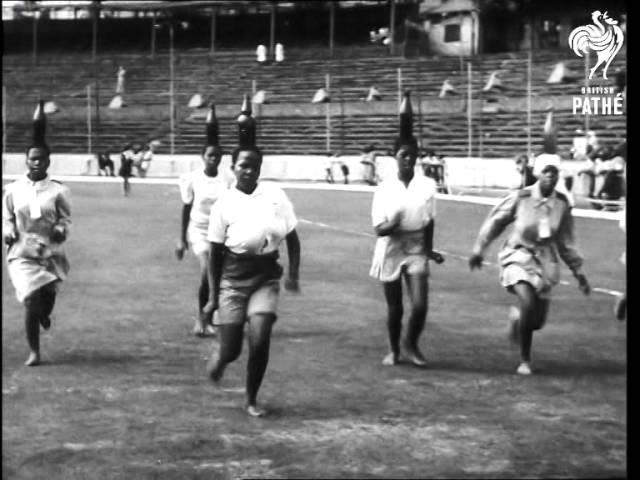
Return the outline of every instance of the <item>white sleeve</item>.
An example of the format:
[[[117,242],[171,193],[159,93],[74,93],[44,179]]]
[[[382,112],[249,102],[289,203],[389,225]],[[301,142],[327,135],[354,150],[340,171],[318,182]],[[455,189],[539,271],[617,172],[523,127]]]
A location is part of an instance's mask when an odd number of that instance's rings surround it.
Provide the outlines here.
[[[224,207],[224,196],[215,202],[212,207],[210,213],[208,230],[207,234],[207,238],[209,242],[224,244],[226,237],[227,223],[225,222],[223,213]]]
[[[385,212],[384,197],[383,193],[380,187],[375,190],[373,198],[371,214],[372,222],[372,226],[375,227],[387,220],[387,217]]]
[[[180,176],[179,181],[179,186],[181,198],[184,204],[192,204],[194,200],[194,194],[192,176],[187,173]]]
[[[294,208],[292,203],[284,191],[280,190],[281,194],[281,198],[280,202],[281,206],[281,214],[285,221],[287,234],[291,233],[296,227],[298,222],[295,213]]]
[[[437,186],[436,182],[432,179],[427,177],[423,177],[428,181],[428,186],[426,189],[429,193],[427,204],[427,215],[429,219],[435,219],[436,215],[436,200]]]

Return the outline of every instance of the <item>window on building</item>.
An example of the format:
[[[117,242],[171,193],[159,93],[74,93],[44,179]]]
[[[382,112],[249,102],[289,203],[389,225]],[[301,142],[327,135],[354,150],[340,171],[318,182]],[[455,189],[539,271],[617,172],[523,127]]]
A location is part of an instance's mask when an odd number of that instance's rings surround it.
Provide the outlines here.
[[[445,42],[457,42],[461,40],[461,35],[460,24],[451,24],[445,26],[445,30],[444,39]]]

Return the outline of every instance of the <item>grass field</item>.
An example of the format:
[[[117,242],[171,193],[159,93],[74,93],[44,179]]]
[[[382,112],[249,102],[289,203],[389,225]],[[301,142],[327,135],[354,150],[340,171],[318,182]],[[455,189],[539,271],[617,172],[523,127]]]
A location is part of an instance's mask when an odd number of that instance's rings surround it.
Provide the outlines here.
[[[204,367],[214,340],[191,337],[198,267],[192,255],[178,263],[172,252],[179,228],[180,204],[176,186],[133,184],[131,198],[122,198],[120,184],[72,183],[74,227],[67,249],[73,270],[59,297],[51,330],[42,335],[43,365],[34,369],[22,366],[27,354],[22,313],[3,265],[2,383],[3,393],[3,478],[64,479],[199,479],[253,477],[470,477],[621,477],[626,475],[626,390],[627,374],[626,325],[612,318],[613,296],[598,292],[583,298],[566,268],[562,276],[571,284],[556,287],[548,324],[534,339],[534,364],[538,373],[525,379],[514,374],[518,356],[506,340],[506,313],[513,298],[499,287],[495,265],[470,273],[465,259],[489,206],[439,201],[435,245],[448,254],[445,264],[432,266],[430,309],[422,345],[430,363],[426,370],[404,365],[386,369],[379,364],[386,350],[385,308],[380,285],[367,276],[374,243],[369,224],[370,193],[288,190],[301,222],[298,228],[302,242],[301,295],[282,294],[269,367],[259,398],[272,414],[262,419],[248,418],[243,411],[246,352],[228,370],[219,387],[208,382]],[[592,286],[623,291],[625,283],[624,270],[618,259],[626,243],[616,221],[576,219],[577,231]],[[494,260],[498,240],[487,259]]]

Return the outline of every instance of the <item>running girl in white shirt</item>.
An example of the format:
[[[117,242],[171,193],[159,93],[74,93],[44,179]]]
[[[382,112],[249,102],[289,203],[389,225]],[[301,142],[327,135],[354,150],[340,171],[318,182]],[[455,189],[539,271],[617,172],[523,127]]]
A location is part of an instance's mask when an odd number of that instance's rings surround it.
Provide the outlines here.
[[[180,236],[176,250],[176,257],[181,260],[189,244],[200,265],[200,282],[198,290],[198,311],[192,333],[200,337],[215,333],[212,325],[204,322],[202,311],[209,297],[209,285],[207,275],[207,270],[209,255],[209,243],[207,239],[207,233],[211,208],[225,190],[229,188],[230,180],[219,171],[222,151],[219,145],[217,120],[215,116],[215,106],[212,104],[206,120],[206,134],[207,142],[202,151],[202,157],[204,164],[204,169],[199,169],[182,175],[179,181],[180,193],[183,204],[182,210]]]
[[[285,289],[297,292],[300,257],[300,244],[296,229],[297,220],[291,203],[282,189],[275,185],[258,183],[262,162],[262,153],[255,145],[255,121],[251,116],[249,99],[246,95],[241,114],[238,118],[240,145],[232,154],[232,170],[236,178],[235,186],[226,192],[212,207],[208,235],[211,246],[208,274],[210,289],[208,302],[204,309],[209,315],[217,308],[218,314],[214,322],[219,328],[219,347],[212,355],[206,368],[212,381],[220,380],[227,364],[238,358],[242,349],[244,327],[247,322],[249,350],[246,382],[247,412],[252,416],[262,416],[266,412],[257,406],[257,396],[268,362],[272,327],[277,317],[277,305],[283,269],[279,263],[279,246],[285,240],[289,259],[288,274],[285,281]]]
[[[415,175],[415,167],[418,154],[417,142],[412,133],[412,113],[408,91],[404,96],[400,111],[400,137],[396,140],[395,153],[398,169],[397,176],[384,180],[375,191],[372,206],[372,222],[377,238],[370,275],[382,282],[387,306],[387,324],[390,350],[381,363],[386,366],[395,365],[401,361],[400,342],[403,312],[402,293],[402,279],[404,278],[410,294],[411,309],[409,313],[407,332],[402,343],[406,359],[416,366],[426,366],[426,360],[419,347],[418,342],[425,325],[428,308],[428,292],[429,258],[441,264],[444,260],[441,254],[433,250],[433,241],[435,214],[435,196],[437,188],[434,180],[423,175]]]
[[[3,239],[8,248],[7,257],[9,276],[15,288],[17,298],[25,307],[25,323],[27,340],[30,353],[24,365],[33,366],[40,364],[40,326],[48,331],[51,324],[50,316],[54,307],[59,283],[66,278],[70,267],[62,244],[68,238],[70,223],[70,193],[68,187],[50,178],[47,172],[50,165],[50,151],[44,139],[46,124],[42,100],[34,117],[34,142],[26,151],[28,173],[7,186],[2,199]]]

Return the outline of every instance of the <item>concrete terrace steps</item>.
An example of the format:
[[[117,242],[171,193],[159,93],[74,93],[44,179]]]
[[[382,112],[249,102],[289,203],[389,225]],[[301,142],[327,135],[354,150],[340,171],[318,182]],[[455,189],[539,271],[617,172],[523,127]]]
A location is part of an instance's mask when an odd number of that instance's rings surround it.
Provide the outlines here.
[[[217,103],[236,102],[236,98],[251,88],[251,80],[256,80],[258,88],[271,92],[271,102],[308,102],[316,89],[324,85],[324,73],[331,72],[334,96],[338,88],[346,101],[355,101],[366,95],[369,85],[375,85],[386,96],[396,95],[396,71],[399,66],[403,69],[403,86],[418,91],[425,97],[436,97],[443,80],[448,77],[463,93],[466,87],[466,64],[458,59],[406,59],[399,57],[354,58],[349,60],[291,59],[280,65],[258,65],[250,54],[222,56],[211,63],[206,56],[204,60],[192,55],[178,54],[176,64],[176,86],[181,102],[195,92],[215,96]],[[79,94],[92,79],[93,64],[66,60],[32,67],[29,62],[20,63],[16,58],[4,63],[5,82],[10,92],[16,90],[16,96],[23,91],[38,89],[43,93],[67,100],[69,96],[80,101]],[[128,103],[158,105],[166,102],[162,94],[168,91],[168,73],[167,59],[159,56],[154,59],[141,57],[124,67],[128,70],[126,86]],[[471,61],[477,64],[474,69],[473,88],[476,94],[482,89],[490,72],[502,68],[506,96],[521,96],[526,94],[526,55],[481,56]],[[533,93],[537,95],[573,93],[582,85],[581,81],[566,85],[547,85],[546,80],[554,63],[560,59],[555,52],[534,55]],[[117,59],[100,59],[96,68],[99,87],[105,96],[115,88],[115,72],[121,61]],[[583,61],[566,51],[563,58],[574,72],[581,73],[584,69]],[[42,77],[51,80],[42,86]]]
[[[258,143],[272,153],[291,153],[300,154],[323,153],[326,149],[326,135],[325,118],[321,116],[309,117],[263,117],[258,119]],[[346,153],[358,153],[367,143],[375,143],[386,149],[391,146],[396,135],[398,122],[396,115],[375,115],[371,116],[353,116],[332,119],[331,149],[335,151],[339,149]],[[485,116],[482,126],[476,123],[472,130],[474,151],[478,150],[482,142],[483,156],[512,157],[515,150],[522,151],[527,143],[526,119],[519,113],[508,113]],[[105,121],[101,125],[98,136],[94,136],[93,143],[96,148],[102,150],[119,151],[125,143],[146,141],[151,138],[158,138],[162,143],[158,153],[168,153],[170,142],[169,132],[166,123],[160,122]],[[414,122],[414,134],[445,155],[467,154],[467,127],[466,118],[463,114],[453,115],[435,115],[423,120],[421,131],[418,121]],[[51,120],[48,136],[55,151],[82,152],[87,150],[86,127],[82,121],[70,121],[59,124]],[[179,122],[175,138],[176,151],[183,153],[199,153],[204,138],[202,122]],[[626,117],[592,118],[591,128],[596,129],[604,143],[618,143],[626,134]],[[583,126],[583,119],[568,112],[557,112],[559,145],[561,153],[568,155],[575,129]],[[30,139],[30,122],[10,123],[7,133],[9,151],[21,150]],[[230,149],[237,141],[237,132],[234,118],[219,118],[221,144]],[[533,146],[541,145],[544,111],[533,115],[534,126],[531,136]]]

